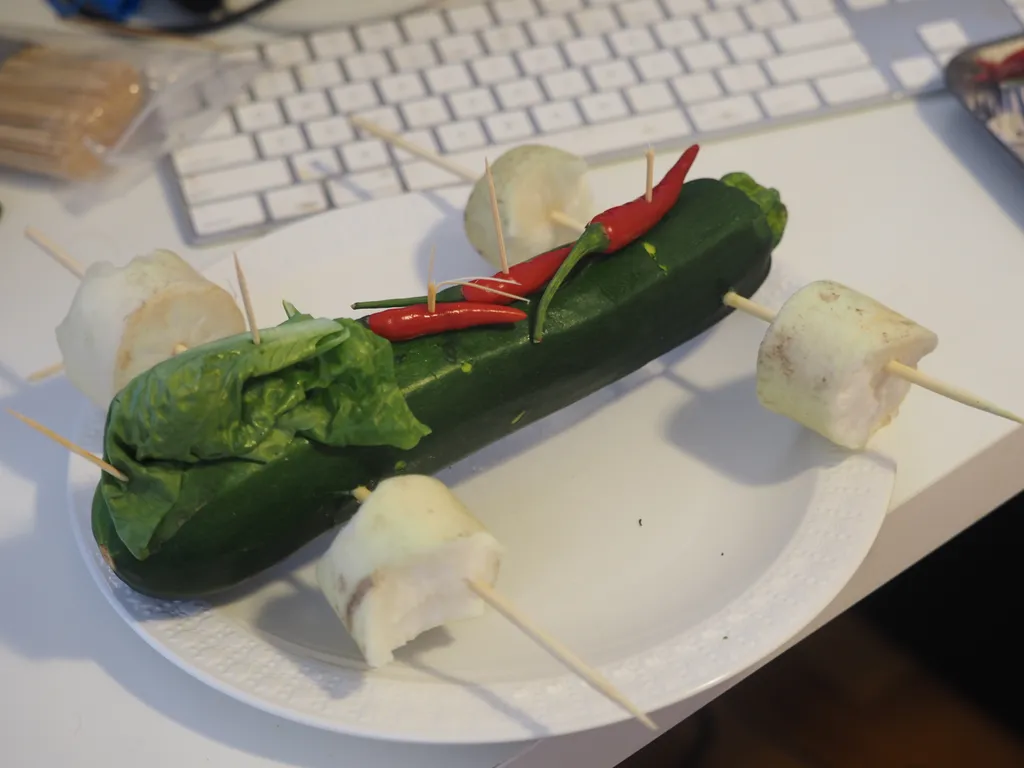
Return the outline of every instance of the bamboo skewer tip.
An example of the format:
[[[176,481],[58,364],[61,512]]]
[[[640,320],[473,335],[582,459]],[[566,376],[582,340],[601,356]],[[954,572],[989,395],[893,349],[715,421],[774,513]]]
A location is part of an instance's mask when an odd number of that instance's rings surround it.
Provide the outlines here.
[[[83,266],[66,251],[41,232],[33,227],[27,225],[24,231],[24,235],[38,246],[59,264],[80,280],[84,278],[85,270]]]
[[[128,482],[129,478],[115,467],[94,454],[84,449],[33,419],[9,408],[5,408],[6,412],[70,451],[92,463],[109,474],[124,482]]]
[[[256,320],[246,279],[238,258],[237,253],[233,253],[234,265],[242,297],[243,303],[254,344],[258,346],[261,342],[260,332]]]
[[[485,174],[488,185],[491,208],[499,250],[499,255],[503,274],[510,274],[509,269],[506,246],[504,239],[494,180],[489,161],[485,156]]]

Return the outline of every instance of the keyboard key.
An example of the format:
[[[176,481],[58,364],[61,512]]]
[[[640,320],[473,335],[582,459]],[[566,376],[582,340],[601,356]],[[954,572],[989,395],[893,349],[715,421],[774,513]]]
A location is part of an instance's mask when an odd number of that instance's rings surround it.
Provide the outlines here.
[[[656,44],[650,32],[642,27],[616,31],[609,35],[609,41],[618,56],[623,57],[649,52],[655,50]]]
[[[699,22],[708,37],[717,38],[738,34],[747,31],[747,26],[739,13],[733,10],[722,10],[704,14],[699,17]]]
[[[531,20],[526,23],[530,36],[536,44],[542,45],[570,38],[574,36],[573,30],[566,17],[557,16]]]
[[[266,215],[262,206],[255,196],[249,195],[224,201],[190,207],[189,214],[196,232],[201,235],[210,235],[262,224],[266,221]]]
[[[600,8],[591,8],[573,14],[578,29],[583,36],[597,36],[618,29],[619,25],[612,10],[608,8],[598,7]]]
[[[436,97],[430,97],[422,100],[408,102],[401,105],[401,110],[407,125],[411,128],[427,127],[444,123],[450,119],[448,112],[442,100]]]
[[[824,19],[799,23],[777,27],[770,32],[779,48],[784,53],[822,46],[837,42],[842,42],[853,38],[853,34],[848,22],[843,17],[833,17]]]
[[[350,81],[364,81],[378,78],[391,73],[391,69],[386,57],[380,52],[373,51],[349,56],[344,59],[344,65]]]
[[[472,82],[469,72],[464,64],[459,63],[434,68],[425,72],[426,79],[432,93],[440,94],[463,89],[471,86]]]
[[[682,67],[678,59],[672,51],[660,51],[660,52],[637,57],[634,62],[643,80],[648,81],[666,79],[682,72]]]
[[[393,168],[387,167],[368,172],[348,175],[342,183],[352,189],[363,198],[378,199],[399,195],[404,192],[397,174]]]
[[[663,82],[651,82],[632,86],[626,90],[626,97],[635,113],[640,113],[667,108],[675,105],[675,98],[667,85]]]
[[[259,145],[261,156],[269,158],[292,154],[303,151],[307,148],[301,130],[296,126],[290,125],[279,128],[266,130],[257,134],[256,138]]]
[[[447,28],[441,14],[436,11],[425,11],[407,15],[400,21],[408,38],[414,41],[425,41],[440,37],[447,33]]]
[[[289,70],[279,70],[260,73],[252,80],[252,87],[257,101],[267,101],[295,93],[297,89],[294,80]]]
[[[511,79],[518,77],[518,71],[511,57],[507,55],[497,55],[475,60],[470,65],[478,82],[482,84],[491,84]]]
[[[399,47],[392,50],[391,54],[398,71],[405,72],[423,70],[436,64],[437,60],[433,47],[426,43],[415,43],[413,44]]]
[[[233,62],[256,63],[261,61],[259,49],[253,45],[252,47],[236,48],[224,51],[220,54],[220,58],[225,61]]]
[[[392,104],[421,97],[426,95],[426,90],[418,74],[414,73],[408,73],[382,78],[377,84],[385,102]]]
[[[387,106],[356,113],[357,116],[386,130],[394,132],[401,132],[404,128],[402,121],[395,107]],[[372,136],[362,128],[356,128],[356,135],[360,138],[369,138]]]
[[[889,0],[845,0],[846,6],[852,10],[865,10],[888,4]]]
[[[537,10],[530,0],[496,0],[493,5],[495,14],[501,23],[511,23],[524,20],[536,16]]]
[[[718,83],[710,73],[698,73],[679,76],[672,79],[671,83],[681,101],[687,104],[692,104],[716,98],[722,95],[722,91]]]
[[[399,45],[403,42],[401,34],[396,24],[391,20],[362,25],[356,28],[356,35],[363,50],[367,51],[387,49]]]
[[[921,25],[918,29],[918,33],[925,45],[933,52],[938,52],[961,49],[969,44],[968,38],[960,23],[954,20],[945,20]]]
[[[336,178],[331,178],[326,181],[327,192],[334,207],[340,208],[364,202],[363,198],[355,192],[344,178],[340,179]]]
[[[185,197],[190,203],[197,204],[235,196],[268,190],[289,185],[293,179],[282,159],[274,159],[188,177],[182,180],[182,186]]]
[[[807,19],[836,13],[837,9],[834,0],[788,0],[791,8],[799,19]]]
[[[748,6],[743,9],[750,23],[755,27],[763,29],[790,22],[792,18],[781,0],[761,0],[761,1]]]
[[[232,137],[188,146],[178,150],[173,155],[174,162],[179,174],[186,175],[215,170],[233,165],[249,162],[257,159],[256,150],[251,138],[245,135],[237,135]]]
[[[457,32],[469,32],[493,26],[495,22],[491,17],[485,5],[476,5],[466,7],[449,9],[448,16],[453,29]]]
[[[582,119],[577,108],[573,102],[566,101],[564,102],[555,102],[535,107],[531,110],[540,130],[545,133],[558,131],[582,125]]]
[[[340,151],[346,167],[349,171],[359,171],[390,164],[390,158],[383,142],[378,139],[366,139],[344,145]]]
[[[525,33],[520,26],[516,25],[485,30],[482,34],[486,47],[490,53],[495,54],[524,49],[529,46]]]
[[[486,139],[481,125],[475,120],[451,123],[438,127],[437,133],[440,144],[446,153],[452,153],[486,145]]]
[[[634,0],[630,2],[622,3],[618,8],[620,16],[628,27],[643,27],[664,19],[664,15],[656,0]]]
[[[758,98],[767,113],[774,117],[785,117],[814,110],[820,106],[820,101],[812,88],[805,83],[795,83],[795,84],[770,88],[759,93]]]
[[[306,64],[297,69],[300,85],[304,91],[322,90],[335,85],[342,83],[343,79],[340,67],[337,62],[328,60]]]
[[[892,65],[893,72],[904,88],[912,91],[937,85],[941,80],[941,73],[932,57],[925,55],[898,59]]]
[[[542,83],[550,98],[555,100],[584,95],[591,91],[590,84],[579,70],[566,70],[561,72],[543,76]]]
[[[718,71],[718,75],[728,91],[732,93],[745,93],[766,87],[768,83],[766,76],[756,63],[747,64],[725,67]]]
[[[708,0],[663,0],[670,16],[674,17],[705,12],[711,9]]]
[[[565,62],[558,50],[553,46],[544,46],[536,48],[529,49],[516,53],[521,68],[527,75],[537,75],[548,72],[559,70],[565,67]]]
[[[331,114],[331,109],[326,97],[322,92],[311,92],[287,97],[283,100],[284,108],[290,122],[298,123],[325,117]]]
[[[592,123],[604,122],[629,115],[628,108],[621,94],[617,92],[608,92],[582,97],[579,101],[580,107],[587,120]]]
[[[327,200],[322,187],[318,184],[307,184],[265,193],[265,199],[272,218],[279,221],[317,213],[328,209]]]
[[[345,114],[378,106],[379,102],[376,90],[368,83],[356,83],[337,87],[330,89],[330,95],[337,112]]]
[[[704,38],[692,20],[685,19],[674,19],[655,25],[654,32],[663,47],[674,47],[701,41]]]
[[[318,149],[296,155],[291,158],[293,168],[297,177],[300,181],[307,181],[316,180],[341,173],[341,166],[336,153],[331,149]]]
[[[461,178],[433,164],[423,160],[418,160],[413,162],[405,163],[399,168],[405,183],[405,187],[411,191],[416,191],[440,187],[462,182]]]
[[[472,59],[482,54],[482,48],[477,38],[470,33],[439,39],[437,43],[443,61],[447,63],[454,63]]]
[[[598,90],[619,90],[638,81],[635,72],[628,62],[623,60],[618,60],[594,65],[589,68],[590,79]]]
[[[540,103],[545,99],[536,81],[530,77],[511,81],[498,85],[495,89],[498,98],[504,110],[509,110]]]
[[[311,43],[316,57],[320,59],[336,59],[354,53],[356,49],[355,41],[349,29],[341,29],[336,31],[316,33],[311,36]]]
[[[257,102],[235,108],[236,119],[242,131],[251,133],[264,129],[281,125],[284,121],[280,108],[276,102]]]
[[[345,117],[335,116],[324,120],[312,121],[304,127],[312,145],[318,148],[336,146],[352,140],[354,136],[351,125]]]
[[[484,121],[487,131],[494,142],[509,142],[533,136],[534,130],[533,125],[526,113],[520,110],[516,110],[497,115],[488,116]]]
[[[690,71],[695,71],[705,70],[719,67],[728,63],[728,57],[719,43],[712,41],[704,43],[685,47],[680,52],[685,63]]]
[[[497,105],[489,89],[485,88],[478,88],[454,94],[449,98],[452,108],[457,118],[463,119],[492,114],[498,111]]]
[[[726,46],[733,59],[738,62],[765,58],[774,54],[775,50],[766,36],[759,31],[736,36],[726,40]]]
[[[780,84],[839,72],[869,65],[870,60],[863,48],[857,43],[849,43],[833,47],[785,55],[767,60],[766,65],[773,80]]]
[[[887,94],[890,90],[888,82],[876,69],[871,68],[855,72],[818,79],[815,84],[817,88],[827,102],[832,105],[841,105]]]
[[[236,128],[229,112],[224,112],[207,128],[200,134],[199,140],[204,141],[228,137],[236,133]]]
[[[577,66],[584,66],[588,64],[609,59],[612,54],[602,38],[585,38],[570,41],[564,44],[565,51],[571,63]]]
[[[305,42],[301,37],[286,40],[272,42],[264,44],[264,54],[267,60],[272,66],[280,68],[290,67],[310,61],[310,53]]]
[[[583,0],[538,0],[542,10],[550,14],[565,13],[581,9],[584,5]]]
[[[752,98],[748,95],[742,95],[706,102],[689,107],[689,113],[694,122],[700,130],[708,132],[736,127],[757,122],[762,119],[762,113]]]
[[[413,131],[403,134],[402,137],[409,142],[435,154],[439,152],[437,145],[434,139],[432,131],[428,130]],[[415,159],[413,155],[406,151],[392,145],[390,148],[395,158],[398,162],[407,162]]]

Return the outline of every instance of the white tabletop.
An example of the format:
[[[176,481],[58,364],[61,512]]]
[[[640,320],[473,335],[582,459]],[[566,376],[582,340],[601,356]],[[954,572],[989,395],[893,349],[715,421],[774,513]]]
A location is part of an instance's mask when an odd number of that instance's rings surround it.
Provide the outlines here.
[[[761,182],[778,187],[790,209],[790,224],[776,257],[812,278],[829,277],[862,289],[938,332],[940,345],[921,367],[1020,412],[1024,410],[1024,359],[1011,343],[1021,323],[1018,294],[1024,277],[1024,173],[948,98],[904,104],[773,133],[706,145],[698,176],[745,169]],[[72,541],[65,503],[66,453],[5,417],[0,422],[0,686],[0,749],[3,764],[25,768],[62,765],[111,768],[215,765],[219,768],[394,766],[489,768],[523,750],[524,744],[448,749],[386,744],[333,735],[278,720],[208,689],[163,659],[123,624],[95,588]],[[86,263],[105,258],[119,263],[158,246],[176,250],[201,268],[231,253],[227,247],[199,250],[184,246],[160,181],[150,177],[126,197],[76,217],[63,210],[47,185],[0,173],[0,405],[32,415],[58,431],[68,432],[84,401],[61,377],[30,387],[22,376],[59,358],[53,332],[75,289],[74,280],[22,238],[25,225],[39,226]],[[825,622],[1023,489],[1024,432],[1005,422],[914,389],[895,423],[878,436],[878,446],[895,456],[900,467],[890,516],[864,566],[817,624]],[[546,741],[515,762],[516,768],[581,765],[609,768],[645,744],[651,734],[632,722],[594,732]],[[654,715],[664,727],[677,722],[735,682]],[[623,165],[594,171],[594,183],[623,183],[637,174]],[[44,21],[48,16],[41,3],[23,2],[22,19]],[[759,322],[737,315],[726,322]],[[7,3],[0,18],[14,18]],[[660,157],[659,173],[672,158]]]

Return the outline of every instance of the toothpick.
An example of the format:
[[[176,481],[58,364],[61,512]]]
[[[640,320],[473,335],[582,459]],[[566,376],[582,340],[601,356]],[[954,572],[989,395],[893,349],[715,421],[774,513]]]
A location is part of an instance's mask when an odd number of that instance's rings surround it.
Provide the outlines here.
[[[34,383],[53,376],[56,375],[64,370],[64,363],[56,363],[39,370],[38,370],[27,375],[26,380],[31,383]]]
[[[438,288],[449,285],[459,285],[468,286],[520,301],[530,303],[530,299],[519,295],[503,291],[481,283],[476,283],[469,280],[461,279],[453,279],[440,282],[435,285]],[[495,278],[485,278],[491,280]],[[504,281],[508,283],[514,281]]]
[[[26,227],[24,231],[25,236],[36,244],[57,262],[79,279],[84,278],[85,270],[82,265],[63,249],[33,227]]]
[[[652,202],[653,198],[654,172],[654,151],[649,147],[645,153],[646,161],[646,186],[645,199],[648,203]]]
[[[433,280],[436,251],[436,247],[432,245],[428,263],[427,305],[428,313],[434,313],[436,309],[436,297],[438,285]]]
[[[479,177],[474,171],[458,164],[438,154],[432,150],[410,141],[398,134],[390,131],[361,116],[351,115],[347,118],[351,124],[384,141],[451,173],[466,182],[475,183]],[[559,211],[551,211],[548,216],[552,221],[566,227],[582,232],[586,225],[573,219],[563,212]]]
[[[182,343],[178,342],[172,348],[172,354],[176,356],[188,350],[189,348],[188,346]]]
[[[536,625],[504,597],[486,583],[467,579],[467,583],[471,590],[549,653],[568,667],[599,692],[627,711],[651,730],[658,731],[658,726],[609,681],[547,632]]]
[[[485,173],[488,184],[491,208],[499,247],[499,252],[502,271],[506,275],[510,274],[509,271],[506,248],[503,236],[501,221],[497,200],[494,180],[489,162],[485,157]]]
[[[965,390],[937,379],[914,368],[897,361],[890,361],[886,366],[886,370],[891,374],[930,391],[964,405],[1024,425],[1023,418],[995,404],[985,400]],[[775,316],[773,311],[733,292],[728,292],[723,298],[723,303],[737,310],[745,312],[766,322],[772,322]]]
[[[128,477],[115,467],[88,451],[75,444],[32,419],[11,409],[6,409],[8,413],[42,434],[74,453],[91,462],[105,472],[124,482],[128,482]]]
[[[236,252],[233,255],[235,269],[243,302],[254,344],[258,346],[261,342],[259,329],[257,325],[245,276],[242,270]]]

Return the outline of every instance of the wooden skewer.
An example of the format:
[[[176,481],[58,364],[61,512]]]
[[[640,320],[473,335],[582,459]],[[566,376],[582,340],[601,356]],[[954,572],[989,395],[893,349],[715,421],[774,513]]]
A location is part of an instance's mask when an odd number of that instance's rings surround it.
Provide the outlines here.
[[[944,397],[967,406],[1017,423],[1024,424],[1022,417],[960,388],[939,380],[912,367],[897,361],[890,361],[885,367],[889,373]],[[742,311],[770,323],[776,315],[772,310],[730,291],[723,298],[723,303],[737,310]]]
[[[84,278],[85,270],[81,264],[63,249],[33,227],[26,227],[24,234],[41,248],[58,263],[65,268],[79,279]]]
[[[128,477],[115,467],[104,461],[99,457],[75,444],[41,424],[30,418],[11,409],[6,409],[8,413],[42,434],[74,453],[91,462],[105,472],[124,482],[128,482]]]
[[[432,246],[429,258],[428,265],[427,298],[427,308],[429,313],[434,313],[436,309],[436,298],[438,286],[433,280],[436,252],[436,246]]]
[[[504,597],[485,583],[473,580],[467,580],[468,587],[476,594],[549,653],[568,667],[599,692],[624,709],[651,730],[657,731],[658,727],[651,718],[630,701],[609,681],[555,638],[536,625]]]
[[[654,167],[654,152],[649,146],[645,153],[646,163],[646,183],[645,200],[649,203],[653,201]]]
[[[478,175],[471,170],[437,154],[431,150],[408,140],[396,133],[390,131],[362,117],[351,115],[347,119],[356,127],[447,171],[467,182],[474,183],[479,179]],[[563,226],[583,232],[586,225],[573,219],[563,212],[559,211],[550,211],[549,217],[552,221]]]
[[[494,179],[489,162],[485,157],[485,172],[488,184],[491,208],[499,247],[499,253],[502,272],[507,275],[510,274],[505,243],[502,228],[496,193]]]
[[[56,363],[33,372],[27,375],[26,380],[29,382],[34,383],[56,375],[64,370],[64,366],[63,363]]]
[[[658,730],[657,725],[609,681],[551,635],[533,623],[523,613],[489,585],[476,580],[466,579],[466,583],[472,591],[554,657],[568,667],[599,692],[626,710],[651,730]],[[371,496],[371,491],[363,485],[352,490],[353,497],[361,504]]]
[[[249,293],[246,279],[241,267],[236,253],[233,254],[236,275],[238,280],[243,302],[254,344],[259,345],[261,341],[259,328],[257,324]]]

